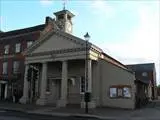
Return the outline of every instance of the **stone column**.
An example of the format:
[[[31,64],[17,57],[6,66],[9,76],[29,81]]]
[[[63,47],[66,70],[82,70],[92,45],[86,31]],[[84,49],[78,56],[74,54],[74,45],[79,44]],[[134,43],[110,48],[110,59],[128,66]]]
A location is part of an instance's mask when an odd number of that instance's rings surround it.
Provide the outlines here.
[[[63,61],[62,64],[62,76],[61,85],[61,89],[60,100],[58,100],[57,107],[65,107],[67,103],[67,89],[68,85],[67,87],[68,83],[67,85],[68,81],[68,68],[67,61]]]
[[[92,61],[90,60],[86,61],[88,62],[87,66],[88,64],[88,92],[92,93]]]
[[[26,64],[25,67],[24,81],[23,94],[22,99],[21,97],[20,102],[20,103],[25,104],[27,103],[29,99],[28,96],[28,87],[29,83],[27,79],[28,72],[29,66],[29,64]]]
[[[90,59],[87,60],[87,64],[88,72],[87,70],[88,75],[86,76],[88,76],[87,81],[88,79],[88,88],[87,92],[90,92],[91,94],[91,102],[88,103],[88,107],[91,108],[95,108],[96,106],[95,102],[92,97],[92,86],[93,88],[92,79],[92,60]],[[85,102],[81,102],[81,107],[84,108],[85,106]]]
[[[40,93],[40,97],[37,101],[36,104],[41,105],[45,105],[47,101],[46,100],[46,94],[47,80],[47,62],[43,62],[45,63],[42,63],[42,72],[41,85]]]

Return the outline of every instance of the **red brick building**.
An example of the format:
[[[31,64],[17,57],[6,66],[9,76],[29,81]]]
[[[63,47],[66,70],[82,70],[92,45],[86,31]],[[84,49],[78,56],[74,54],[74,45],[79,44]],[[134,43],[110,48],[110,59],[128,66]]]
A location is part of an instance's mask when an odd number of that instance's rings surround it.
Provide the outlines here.
[[[141,81],[146,84],[148,89],[147,92],[148,90],[148,95],[149,95],[148,97],[152,99],[156,99],[157,97],[157,92],[156,77],[156,73],[155,64],[153,63],[145,63],[143,64],[139,64],[127,65],[128,67],[132,69],[135,73],[136,79]]]
[[[36,40],[38,39],[40,35],[40,31],[44,30],[45,24],[41,24],[43,25],[40,25],[23,29],[6,32],[0,32],[0,98],[1,100],[6,99],[12,96],[13,95],[13,91],[15,91],[19,94],[19,98],[22,94],[23,88],[24,70],[24,62],[25,56],[23,56],[22,52]]]

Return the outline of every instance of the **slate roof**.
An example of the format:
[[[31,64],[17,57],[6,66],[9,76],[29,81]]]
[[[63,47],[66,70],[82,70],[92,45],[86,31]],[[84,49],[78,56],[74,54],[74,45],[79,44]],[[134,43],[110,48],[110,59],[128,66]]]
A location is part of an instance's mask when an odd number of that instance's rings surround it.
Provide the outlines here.
[[[11,36],[18,35],[16,34],[21,34],[25,33],[39,30],[43,30],[45,26],[45,24],[40,24],[42,25],[39,25],[27,28],[16,30],[5,32],[0,32],[0,38]]]
[[[145,63],[143,64],[136,64],[126,65],[128,68],[133,70],[134,71],[147,71],[145,72],[149,71],[153,71],[155,67],[155,64],[153,63]]]
[[[145,72],[153,72],[153,71],[155,68],[155,64],[153,63],[145,63],[143,64],[136,64],[126,65],[127,67],[135,72],[136,79],[137,79],[142,82],[145,83],[149,84],[149,83],[151,79],[149,76],[142,76],[142,73]]]

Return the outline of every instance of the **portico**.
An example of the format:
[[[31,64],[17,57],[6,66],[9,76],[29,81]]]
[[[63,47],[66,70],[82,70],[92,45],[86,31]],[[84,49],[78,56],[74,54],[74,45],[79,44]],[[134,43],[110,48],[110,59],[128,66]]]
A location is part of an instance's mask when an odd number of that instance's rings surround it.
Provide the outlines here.
[[[79,60],[72,60],[54,61],[52,62],[48,61],[40,63],[42,67],[40,69],[40,79],[38,80],[40,84],[39,85],[40,88],[38,92],[39,93],[39,97],[36,102],[36,104],[42,105],[51,104],[56,104],[58,108],[59,107],[64,107],[68,104],[79,104],[84,103],[83,96],[84,94],[80,92],[81,82],[81,77],[85,78],[85,60],[81,59],[77,59]],[[24,80],[25,81],[24,84],[23,96],[21,100],[21,103],[27,103],[29,100],[29,93],[28,95],[29,87],[29,82],[27,81],[27,77],[25,77]],[[92,93],[92,72],[91,68],[93,63],[92,64],[92,60],[89,60],[88,67],[90,70],[90,72],[88,72],[88,76],[90,76],[88,80],[88,88]],[[50,85],[49,92],[47,95],[47,84],[53,84],[54,82],[55,84],[54,86]],[[30,63],[29,63],[27,64],[26,65],[26,69],[25,73],[27,74],[27,70]],[[48,80],[50,80],[50,82],[48,83]],[[55,91],[51,90],[52,89],[56,90]],[[56,91],[57,93],[52,93]],[[58,78],[57,80],[56,82],[56,78]],[[55,68],[52,67],[56,66],[55,67]]]
[[[86,51],[85,41],[80,42],[82,43],[77,43],[75,38],[75,40],[74,40],[70,38],[66,39],[65,37],[62,37],[53,31],[52,32],[52,36],[48,39],[43,39],[45,43],[41,44],[41,40],[40,38],[39,43],[36,43],[29,49],[23,54],[26,54],[25,67],[24,88],[23,92],[23,96],[20,101],[22,103],[26,103],[30,101],[29,95],[31,90],[29,81],[27,81],[27,72],[29,68],[30,65],[34,66],[38,69],[39,73],[39,78],[36,83],[34,87],[38,86],[37,91],[36,98],[36,104],[42,105],[49,104],[55,104],[59,107],[64,107],[68,104],[78,104],[82,106],[80,107],[84,107],[84,93],[85,88],[82,87],[86,86],[86,82],[83,86],[81,80],[83,78],[85,82],[85,78],[86,74],[85,68],[86,64],[88,65],[88,70],[87,74],[88,78],[88,91],[92,93],[92,77],[97,75],[96,74],[93,76],[92,73],[93,69],[93,65],[96,66],[96,62],[98,58],[98,50],[97,50],[89,44],[87,51],[88,55],[87,56],[89,58],[86,62]],[[68,42],[65,46],[63,45],[66,41]],[[47,86],[49,86],[49,91],[47,90]],[[50,48],[49,44],[53,44]],[[56,47],[59,48],[59,50],[56,49]],[[80,89],[84,89],[82,92]],[[57,43],[55,47],[54,44]],[[67,46],[68,44],[72,46]],[[38,47],[36,47],[36,44],[37,44]],[[64,47],[68,47],[69,48],[64,48]],[[96,105],[92,105],[93,107]]]

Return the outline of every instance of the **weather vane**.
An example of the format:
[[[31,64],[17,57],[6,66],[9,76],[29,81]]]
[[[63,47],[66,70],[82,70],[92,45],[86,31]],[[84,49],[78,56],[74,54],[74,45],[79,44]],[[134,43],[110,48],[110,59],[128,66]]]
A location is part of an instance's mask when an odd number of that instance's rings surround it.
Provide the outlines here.
[[[63,0],[63,10],[65,10],[66,4],[66,0]]]

